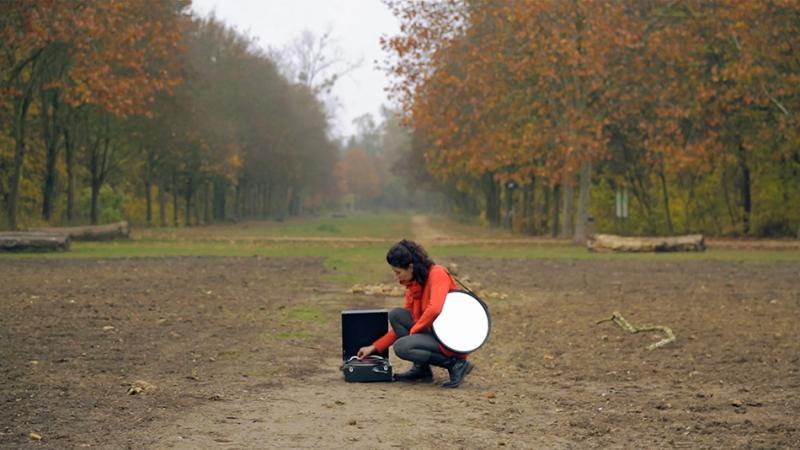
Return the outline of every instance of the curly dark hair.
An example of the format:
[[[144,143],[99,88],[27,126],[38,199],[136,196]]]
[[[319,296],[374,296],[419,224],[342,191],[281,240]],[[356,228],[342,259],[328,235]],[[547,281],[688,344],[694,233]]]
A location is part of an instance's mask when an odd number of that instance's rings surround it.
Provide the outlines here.
[[[391,247],[387,253],[386,260],[391,266],[405,269],[413,262],[413,279],[423,286],[427,280],[431,266],[435,263],[428,255],[424,248],[420,245],[411,240],[403,239]]]

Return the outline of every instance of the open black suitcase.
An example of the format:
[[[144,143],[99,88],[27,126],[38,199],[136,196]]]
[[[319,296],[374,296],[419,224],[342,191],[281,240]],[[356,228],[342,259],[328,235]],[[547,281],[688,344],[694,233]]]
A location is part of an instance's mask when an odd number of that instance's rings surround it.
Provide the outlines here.
[[[375,354],[361,360],[357,359],[356,354],[361,347],[369,345],[382,336],[388,331],[388,310],[350,310],[342,312],[342,339],[343,361],[342,369],[345,381],[350,382],[370,382],[393,381],[392,368],[388,358],[388,350],[379,354]]]

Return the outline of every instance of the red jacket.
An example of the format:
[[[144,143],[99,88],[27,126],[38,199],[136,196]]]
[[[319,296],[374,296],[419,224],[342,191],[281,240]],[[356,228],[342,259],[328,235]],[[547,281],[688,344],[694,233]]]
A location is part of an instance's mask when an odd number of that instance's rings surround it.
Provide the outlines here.
[[[416,281],[406,284],[405,301],[404,308],[410,311],[414,324],[410,330],[410,335],[423,331],[430,332],[433,322],[442,310],[447,293],[457,288],[456,283],[444,267],[439,265],[433,265],[430,269],[429,275],[424,287],[420,289],[420,285]],[[398,336],[390,329],[384,336],[376,340],[373,344],[378,352],[383,352],[394,343]],[[452,356],[454,353],[448,351],[440,345],[445,355]]]

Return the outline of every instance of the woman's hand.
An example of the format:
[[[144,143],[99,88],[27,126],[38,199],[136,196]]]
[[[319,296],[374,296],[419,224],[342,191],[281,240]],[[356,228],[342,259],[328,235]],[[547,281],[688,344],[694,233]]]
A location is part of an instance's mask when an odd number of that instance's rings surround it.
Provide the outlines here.
[[[374,353],[375,353],[376,349],[374,345],[368,345],[370,346],[365,346],[359,349],[358,353],[357,354],[357,358],[360,360]]]

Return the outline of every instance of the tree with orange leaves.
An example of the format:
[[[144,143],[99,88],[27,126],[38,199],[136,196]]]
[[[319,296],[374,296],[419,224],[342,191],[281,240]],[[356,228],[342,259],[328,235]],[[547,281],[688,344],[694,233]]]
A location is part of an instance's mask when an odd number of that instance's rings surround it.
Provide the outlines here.
[[[54,166],[65,115],[64,110],[82,108],[92,110],[92,114],[83,117],[97,117],[102,124],[110,119],[104,115],[120,117],[132,114],[145,114],[155,92],[172,90],[181,80],[173,56],[179,50],[187,2],[182,0],[139,1],[96,1],[75,3],[43,0],[35,2],[10,1],[5,3],[7,17],[3,22],[0,38],[4,43],[2,67],[11,69],[4,72],[3,88],[15,104],[14,120],[16,151],[8,204],[8,226],[16,229],[17,201],[28,139],[26,126],[28,113],[36,92],[40,90],[41,104],[38,111],[43,120],[43,136],[48,154],[48,173],[44,189],[44,217],[48,218]],[[104,183],[110,155],[109,136],[103,134],[107,126],[94,127],[100,135],[90,145],[92,176],[93,205],[92,222],[97,223],[96,202],[100,186]]]
[[[432,170],[442,176],[467,173],[485,182],[487,217],[491,223],[498,223],[497,182],[514,180],[523,185],[533,174],[542,173],[555,182],[568,181],[581,169],[581,187],[577,239],[582,239],[592,173],[591,164],[605,155],[602,134],[608,69],[602,64],[615,46],[622,45],[631,38],[614,32],[624,14],[622,8],[614,4],[577,1],[569,2],[554,1],[532,2],[451,2],[433,5],[424,2],[392,3],[395,13],[406,21],[403,26],[405,36],[386,41],[385,46],[399,56],[398,63],[390,69],[398,79],[395,89],[416,127],[425,130],[434,146],[427,155],[432,163]]]
[[[402,22],[401,35],[384,40],[384,47],[396,57],[388,69],[395,78],[393,92],[404,107],[407,120],[421,136],[428,170],[437,178],[468,193],[480,179],[486,182],[485,214],[490,223],[497,223],[497,181],[513,180],[527,188],[535,177],[554,186],[549,200],[558,201],[558,185],[566,185],[565,217],[571,212],[570,185],[580,180],[575,238],[582,241],[593,179],[607,193],[605,184],[632,189],[647,224],[639,228],[646,232],[691,230],[694,222],[710,226],[704,215],[711,215],[716,232],[725,231],[719,216],[720,204],[729,212],[731,226],[746,234],[752,233],[753,197],[775,192],[768,184],[778,177],[784,202],[800,195],[791,182],[800,174],[795,112],[798,99],[796,49],[800,48],[795,17],[800,7],[795,1],[741,2],[726,0],[698,3],[689,1],[615,2],[592,0],[510,2],[512,1],[455,1],[443,2],[397,1],[388,3]],[[795,208],[778,223],[800,222],[800,208]],[[770,217],[760,216],[762,230],[774,229]],[[758,195],[752,192],[755,176],[763,180]],[[674,208],[683,208],[682,218],[675,213]],[[722,191],[711,186],[719,181]]]

